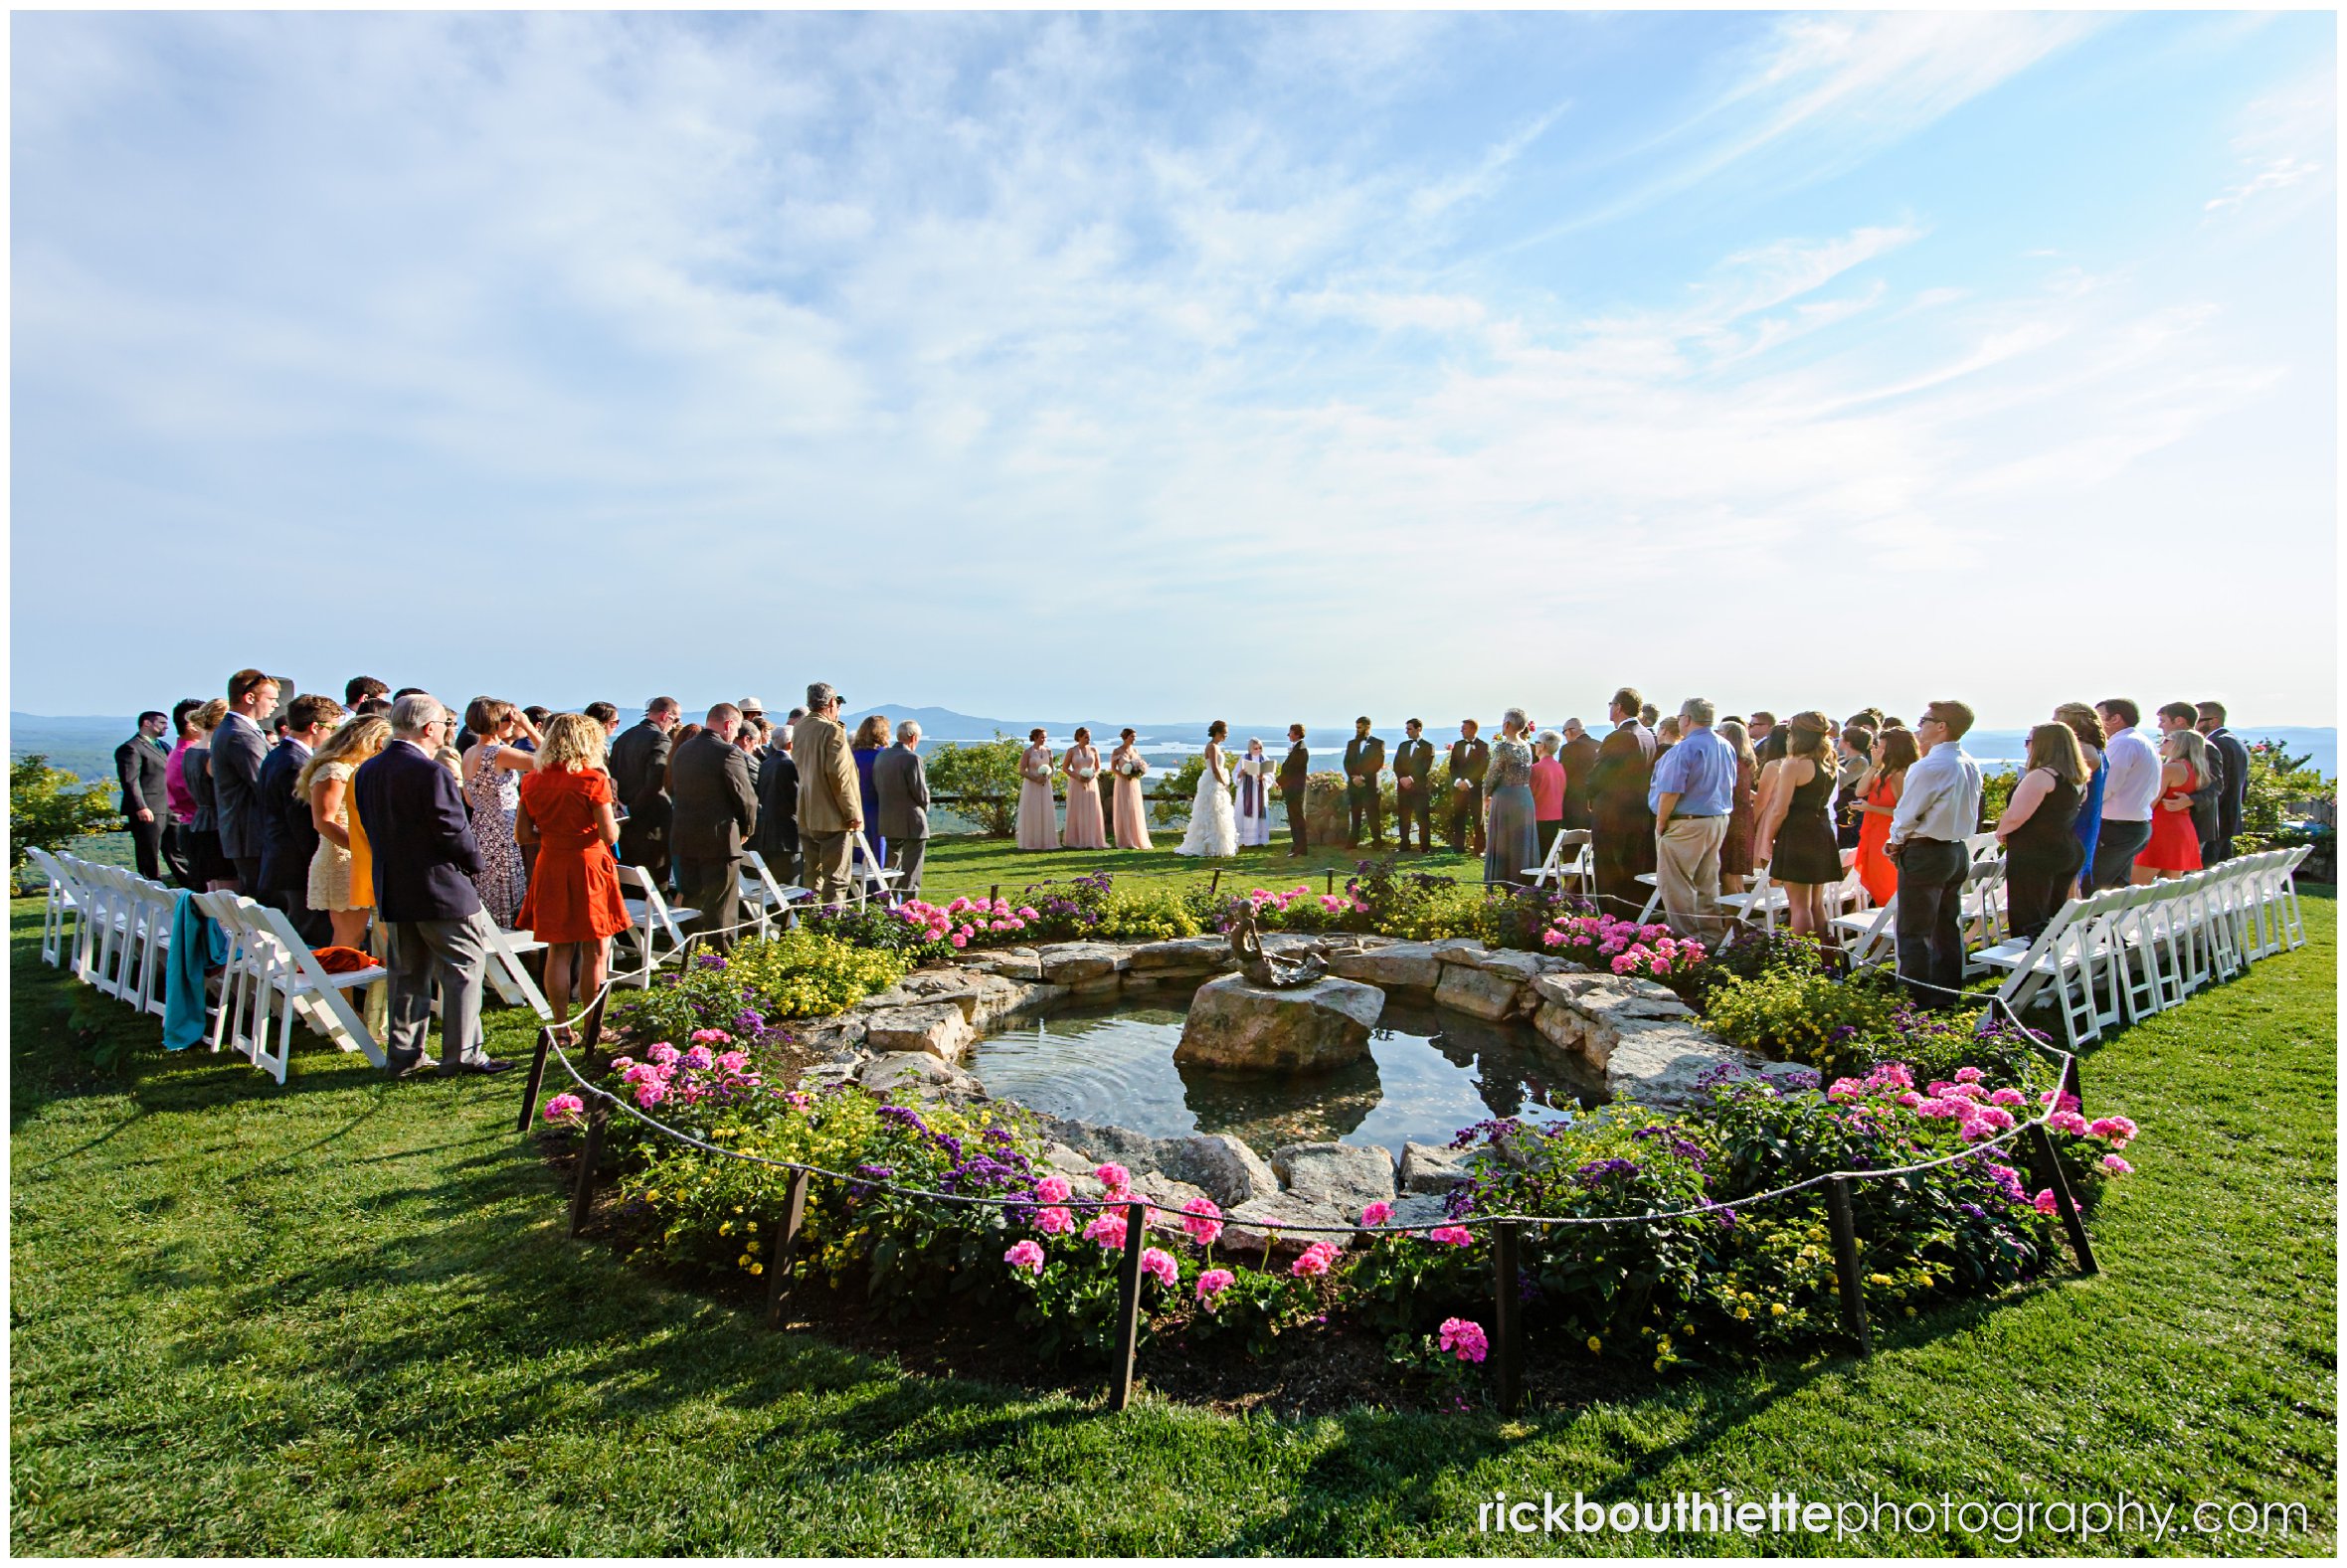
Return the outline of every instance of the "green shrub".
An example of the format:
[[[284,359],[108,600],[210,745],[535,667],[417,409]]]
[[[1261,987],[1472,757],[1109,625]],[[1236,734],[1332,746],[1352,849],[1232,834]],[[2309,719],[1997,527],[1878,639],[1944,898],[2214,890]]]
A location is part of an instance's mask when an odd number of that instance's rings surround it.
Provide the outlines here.
[[[87,785],[73,774],[50,767],[45,754],[34,754],[10,763],[9,780],[8,863],[12,876],[25,864],[29,847],[58,852],[79,838],[114,831],[123,827],[123,818],[111,802],[111,791],[95,785]]]
[[[958,810],[988,836],[1008,837],[1014,832],[1019,788],[1018,760],[1025,747],[1019,742],[996,732],[992,742],[943,744],[925,760],[926,775],[933,791],[958,795]]]
[[[1712,1030],[1729,1042],[1778,1060],[1803,1063],[1829,1078],[1865,1071],[1877,1055],[1866,1040],[1892,1035],[1897,1004],[1895,979],[1886,980],[1878,970],[1865,970],[1845,980],[1798,967],[1769,968],[1751,979],[1728,977],[1711,990],[1705,1004],[1705,1021]]]
[[[890,985],[907,972],[908,964],[893,952],[861,946],[836,935],[801,929],[739,943],[728,956],[700,955],[684,971],[657,975],[649,988],[620,1000],[613,1023],[637,1041],[668,1040],[682,1043],[696,1030],[724,1029],[751,1044],[762,1043],[765,1032],[780,1020],[831,1015]]]

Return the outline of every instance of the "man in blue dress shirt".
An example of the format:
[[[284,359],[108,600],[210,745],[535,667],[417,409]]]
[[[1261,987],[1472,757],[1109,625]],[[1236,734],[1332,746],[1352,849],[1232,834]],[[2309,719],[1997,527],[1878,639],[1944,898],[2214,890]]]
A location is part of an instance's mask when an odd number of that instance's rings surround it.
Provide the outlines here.
[[[1657,873],[1668,924],[1683,937],[1714,945],[1721,928],[1717,910],[1720,849],[1728,822],[1737,771],[1735,751],[1712,730],[1716,708],[1709,699],[1689,698],[1680,711],[1681,738],[1657,759],[1650,782],[1648,803],[1656,818]]]

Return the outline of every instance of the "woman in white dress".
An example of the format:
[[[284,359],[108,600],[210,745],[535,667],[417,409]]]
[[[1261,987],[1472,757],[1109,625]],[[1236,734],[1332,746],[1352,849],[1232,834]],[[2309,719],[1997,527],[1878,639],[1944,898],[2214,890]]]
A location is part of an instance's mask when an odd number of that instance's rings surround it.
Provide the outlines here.
[[[1271,830],[1270,804],[1273,789],[1272,767],[1259,738],[1251,738],[1244,756],[1236,766],[1237,784],[1236,821],[1240,848],[1269,845]]]
[[[1193,799],[1193,809],[1184,839],[1174,852],[1186,856],[1235,857],[1238,847],[1231,792],[1231,775],[1221,744],[1227,733],[1227,726],[1218,719],[1208,729],[1209,740],[1203,754],[1204,767]]]
[[[1058,825],[1051,783],[1054,759],[1045,741],[1045,732],[1039,728],[1030,732],[1030,744],[1020,757],[1019,768],[1021,783],[1016,827],[1016,848],[1023,851],[1058,849],[1059,845]]]

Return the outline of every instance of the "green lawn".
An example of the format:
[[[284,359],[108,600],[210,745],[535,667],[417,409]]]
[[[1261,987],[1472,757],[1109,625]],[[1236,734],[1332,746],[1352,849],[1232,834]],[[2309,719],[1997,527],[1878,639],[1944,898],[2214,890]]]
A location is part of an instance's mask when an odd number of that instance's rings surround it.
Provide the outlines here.
[[[1206,886],[1219,874],[1221,889],[1242,892],[1255,887],[1286,891],[1304,882],[1316,891],[1324,890],[1333,871],[1339,888],[1370,851],[1317,846],[1304,858],[1290,858],[1284,837],[1267,848],[1248,849],[1234,859],[1202,861],[1174,854],[1179,834],[1155,833],[1158,848],[1146,851],[1018,851],[1006,840],[957,835],[931,841],[924,872],[924,896],[938,902],[963,894],[979,896],[997,886],[1010,898],[1026,885],[1106,872],[1150,886]],[[1438,842],[1433,853],[1400,857],[1404,867],[1481,883],[1482,857],[1452,854]],[[1393,853],[1389,827],[1383,855]]]
[[[1891,1325],[1868,1363],[1839,1357],[1657,1380],[1631,1394],[1535,1410],[1519,1422],[1363,1410],[1296,1423],[1224,1417],[1148,1398],[1118,1417],[1080,1401],[915,1376],[804,1337],[759,1332],[740,1311],[619,1264],[605,1245],[567,1242],[556,1185],[512,1125],[516,1080],[385,1085],[357,1059],[306,1044],[285,1087],[227,1059],[142,1052],[120,1078],[90,1069],[77,1028],[151,1045],[157,1031],[38,963],[36,904],[12,905],[12,1549],[39,1554],[1069,1553],[1929,1552],[2008,1549],[1939,1527],[1832,1537],[1479,1536],[1476,1510],[1497,1491],[1656,1502],[1678,1491],[1800,1492],[1804,1500],[2202,1501],[2304,1504],[2310,1533],[2168,1538],[2165,1551],[2330,1553],[2335,1533],[2335,905],[2308,900],[2309,946],[2109,1043],[2086,1063],[2087,1107],[2136,1117],[2138,1176],[2113,1186],[2093,1224],[2104,1273]],[[2031,1551],[2160,1549],[2139,1536],[2079,1540],[2039,1526]],[[501,1050],[518,1054],[527,1033],[510,1013],[496,1021]]]

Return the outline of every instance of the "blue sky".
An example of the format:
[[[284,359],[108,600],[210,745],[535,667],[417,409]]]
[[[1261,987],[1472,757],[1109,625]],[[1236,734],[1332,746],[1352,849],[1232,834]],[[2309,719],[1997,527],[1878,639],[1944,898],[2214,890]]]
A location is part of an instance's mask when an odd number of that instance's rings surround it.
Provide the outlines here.
[[[349,674],[560,704],[672,691],[694,704],[827,678],[863,698],[1017,715],[1533,711],[1595,716],[1616,683],[1784,711],[1966,696],[1990,724],[2024,724],[2073,696],[2223,697],[2253,721],[2330,724],[2336,702],[2336,35],[2329,15],[1288,14],[1284,15],[18,15],[12,20],[12,708],[116,713],[202,691],[249,662],[331,688]]]

